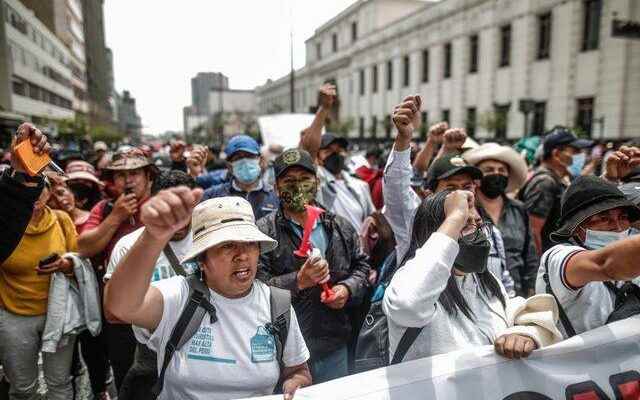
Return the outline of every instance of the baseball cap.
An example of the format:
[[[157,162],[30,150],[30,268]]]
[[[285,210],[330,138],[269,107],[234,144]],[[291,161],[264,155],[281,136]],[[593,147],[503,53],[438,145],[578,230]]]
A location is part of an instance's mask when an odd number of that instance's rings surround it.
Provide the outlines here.
[[[320,148],[323,149],[329,147],[332,143],[337,143],[342,147],[346,149],[348,148],[348,140],[342,137],[337,136],[332,133],[326,133],[321,136],[321,143]]]
[[[258,143],[254,139],[247,135],[238,135],[232,137],[228,142],[226,146],[224,151],[227,157],[231,156],[235,153],[239,151],[244,151],[256,155],[260,155],[260,149]]]
[[[250,203],[243,198],[235,196],[228,196],[206,200],[195,207],[192,216],[193,245],[180,262],[187,261],[196,257],[203,252],[224,242],[259,242],[261,253],[272,251],[277,245],[277,241],[261,232],[255,224],[255,217]]]
[[[577,138],[568,128],[561,126],[557,126],[553,128],[545,135],[543,145],[543,156],[547,158],[555,148],[562,146],[570,146],[579,149],[587,148],[593,146],[594,142],[590,140]]]
[[[462,156],[456,153],[449,153],[434,161],[427,172],[426,185],[429,189],[434,190],[437,185],[438,180],[447,178],[457,174],[467,173],[474,179],[482,179],[482,172],[477,168],[468,164],[467,163]]]
[[[275,177],[278,178],[291,167],[300,167],[314,174],[316,173],[316,167],[311,156],[307,151],[296,148],[292,148],[285,151],[276,158],[274,162],[274,169]]]

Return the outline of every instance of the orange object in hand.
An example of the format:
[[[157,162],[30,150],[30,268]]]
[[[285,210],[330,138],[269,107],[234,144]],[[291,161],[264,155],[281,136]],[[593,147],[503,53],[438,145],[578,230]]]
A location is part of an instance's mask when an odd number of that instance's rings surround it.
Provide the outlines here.
[[[58,173],[64,175],[64,171],[52,161],[48,154],[37,155],[34,151],[30,140],[25,140],[15,146],[15,153],[28,174],[34,176],[41,172],[45,167],[49,166]]]

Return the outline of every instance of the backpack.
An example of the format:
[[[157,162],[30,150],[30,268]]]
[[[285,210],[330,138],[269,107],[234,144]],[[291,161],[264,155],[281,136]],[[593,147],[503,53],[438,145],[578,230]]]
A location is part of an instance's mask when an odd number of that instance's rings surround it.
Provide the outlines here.
[[[217,321],[215,306],[210,303],[210,296],[209,289],[202,280],[200,274],[194,274],[186,278],[189,286],[189,299],[175,325],[165,349],[163,363],[155,385],[152,390],[153,395],[157,398],[162,391],[163,387],[165,372],[175,352],[181,349],[197,331],[203,318],[208,314],[212,324]],[[271,322],[265,326],[268,332],[274,336],[276,347],[276,353],[281,372],[284,367],[282,358],[290,323],[291,293],[286,290],[270,286],[270,304]]]
[[[617,288],[615,284],[608,282],[601,282],[615,295],[614,305],[614,309],[608,317],[605,323],[606,324],[625,319],[635,315],[640,315],[640,287],[629,281],[625,282],[621,288]],[[546,293],[553,296],[558,306],[560,320],[564,328],[566,333],[569,338],[575,336],[576,332],[564,310],[560,302],[554,293],[551,287],[549,278],[548,261],[549,256],[547,256],[544,263],[545,270],[543,275],[543,279],[546,285]]]

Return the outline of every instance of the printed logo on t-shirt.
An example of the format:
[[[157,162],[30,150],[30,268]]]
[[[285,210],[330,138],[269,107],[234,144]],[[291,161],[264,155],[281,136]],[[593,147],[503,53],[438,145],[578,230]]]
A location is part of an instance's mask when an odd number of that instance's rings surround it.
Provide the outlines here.
[[[161,280],[170,278],[176,275],[171,265],[156,265],[151,281],[153,282]],[[197,262],[188,261],[181,264],[188,276],[197,272],[199,268]]]
[[[216,357],[214,351],[214,340],[211,326],[201,326],[191,339],[189,343],[187,354],[188,359],[230,364],[235,364],[236,360],[232,359]]]
[[[276,349],[274,335],[269,334],[264,326],[259,326],[255,335],[250,339],[251,359],[253,363],[272,362],[275,358]]]

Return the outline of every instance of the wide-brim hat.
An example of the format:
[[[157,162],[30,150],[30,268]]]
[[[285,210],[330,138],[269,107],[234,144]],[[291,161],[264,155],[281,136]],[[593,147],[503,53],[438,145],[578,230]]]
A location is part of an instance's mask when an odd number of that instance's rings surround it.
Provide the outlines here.
[[[464,159],[470,164],[476,166],[482,162],[488,160],[495,160],[506,164],[509,168],[509,173],[508,184],[506,190],[508,192],[513,192],[519,189],[525,183],[527,176],[527,165],[523,158],[512,148],[507,146],[503,146],[496,143],[486,143],[475,149],[469,150],[463,154]]]
[[[574,181],[565,192],[561,201],[561,214],[558,223],[559,228],[550,235],[551,239],[556,242],[564,241],[572,237],[577,227],[591,217],[602,212],[618,208],[624,208],[628,211],[629,220],[633,222],[640,219],[640,209],[627,199],[623,193],[613,184],[595,176],[579,176]]]
[[[241,197],[229,196],[206,200],[194,208],[192,219],[193,243],[191,249],[182,257],[181,262],[193,259],[207,250],[225,242],[253,242],[259,244],[261,253],[269,252],[276,248],[278,242],[260,231],[256,225],[252,207],[248,201]]]
[[[88,172],[84,171],[78,171],[76,172],[68,173],[66,177],[68,181],[78,180],[89,181],[101,187],[104,186],[104,183],[100,181],[97,177]]]
[[[104,183],[97,178],[95,168],[89,163],[85,161],[81,160],[75,160],[68,163],[65,169],[66,177],[67,181],[76,180],[80,180],[89,181],[99,186],[104,186]]]
[[[142,168],[146,168],[151,172],[152,176],[156,176],[159,172],[158,167],[153,164],[144,154],[139,148],[131,148],[124,151],[119,152],[115,154],[109,164],[103,168],[103,177],[111,177],[113,171],[133,170]]]

